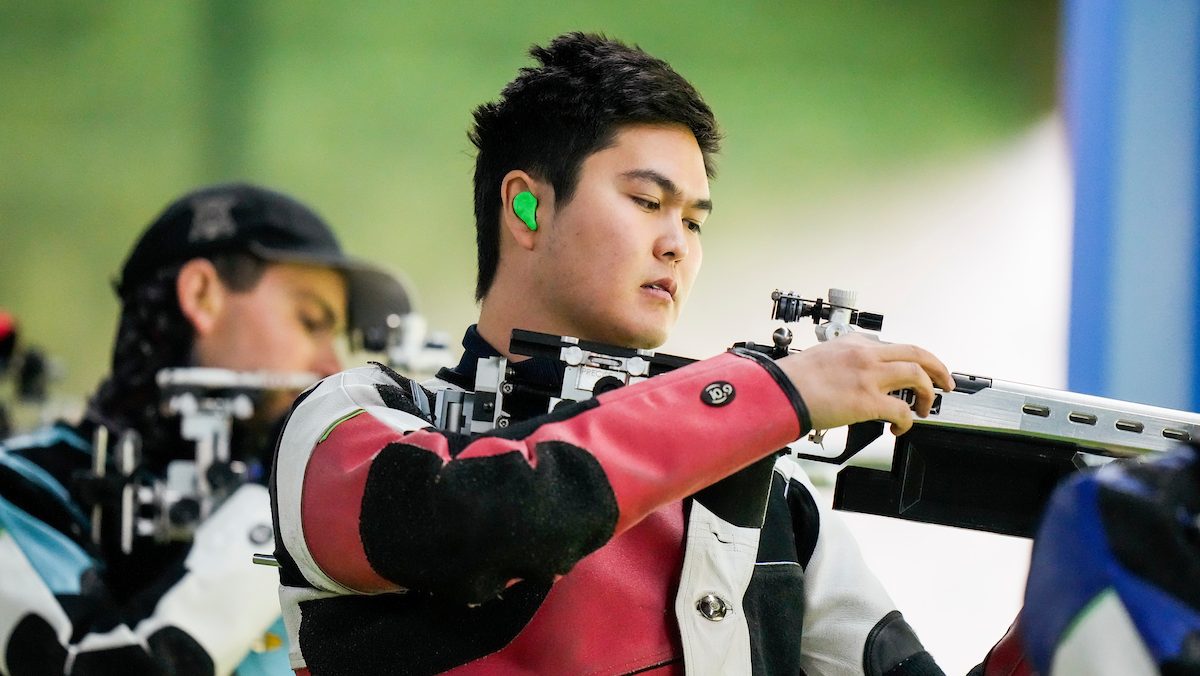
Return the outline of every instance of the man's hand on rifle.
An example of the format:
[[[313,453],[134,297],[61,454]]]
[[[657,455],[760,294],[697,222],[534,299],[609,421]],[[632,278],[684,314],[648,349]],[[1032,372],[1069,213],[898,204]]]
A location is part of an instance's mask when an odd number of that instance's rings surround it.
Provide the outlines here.
[[[928,415],[934,399],[933,386],[949,391],[954,389],[954,381],[949,371],[941,361],[924,349],[910,345],[884,343],[851,333],[785,357],[777,362],[792,381],[806,403],[814,429],[823,430],[869,420],[890,421],[892,434],[901,435],[913,425],[913,412],[904,401],[888,393],[909,388],[916,394],[915,413],[923,418]]]

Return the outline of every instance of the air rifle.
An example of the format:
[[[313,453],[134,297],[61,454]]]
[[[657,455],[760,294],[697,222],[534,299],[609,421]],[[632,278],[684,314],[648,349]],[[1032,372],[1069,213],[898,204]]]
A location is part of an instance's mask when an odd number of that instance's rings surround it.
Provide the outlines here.
[[[834,508],[1019,536],[1032,537],[1047,498],[1060,479],[1082,467],[1166,450],[1177,443],[1200,439],[1200,414],[1015,383],[970,374],[954,373],[955,391],[936,390],[931,413],[895,440],[890,470],[845,466],[837,475],[833,502]],[[689,358],[515,329],[509,349],[513,354],[558,360],[564,373],[560,384],[554,389],[522,381],[503,356],[479,360],[474,392],[443,390],[436,393],[435,422],[441,429],[474,434],[505,427],[533,413],[548,413],[565,402],[580,401],[694,362]],[[811,319],[818,339],[827,340],[854,330],[881,331],[884,316],[856,310],[854,293],[831,288],[828,299],[811,300],[778,291],[772,293],[772,317],[787,324]],[[845,448],[797,453],[800,458],[842,465],[883,434],[884,423],[872,421],[849,426]],[[791,352],[792,332],[785,326],[773,332],[771,344],[740,343],[736,345],[780,358]],[[892,393],[913,404],[911,390]],[[824,432],[814,431],[814,441]]]
[[[179,419],[181,439],[194,444],[194,451],[188,458],[169,461],[163,478],[144,471],[140,434],[133,430],[124,430],[111,445],[107,427],[97,426],[94,441],[93,468],[77,480],[93,498],[92,539],[99,545],[109,532],[116,536],[121,553],[130,554],[136,538],[150,538],[159,543],[191,540],[197,527],[247,480],[247,466],[231,454],[232,423],[250,418],[263,393],[270,390],[302,390],[317,379],[314,374],[286,372],[242,372],[216,368],[186,367],[163,369],[156,376],[165,410]]]

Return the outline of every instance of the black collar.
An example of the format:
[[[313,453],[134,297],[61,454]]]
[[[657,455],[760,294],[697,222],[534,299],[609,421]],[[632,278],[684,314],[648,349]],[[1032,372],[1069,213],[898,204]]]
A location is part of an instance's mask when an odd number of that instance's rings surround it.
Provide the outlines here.
[[[501,356],[500,352],[484,339],[479,332],[476,325],[471,325],[465,332],[462,342],[464,352],[458,364],[452,368],[442,368],[435,376],[467,391],[474,391],[478,359]],[[564,376],[566,365],[559,361],[545,358],[534,357],[518,362],[510,362],[509,366],[521,381],[551,390],[559,390]]]

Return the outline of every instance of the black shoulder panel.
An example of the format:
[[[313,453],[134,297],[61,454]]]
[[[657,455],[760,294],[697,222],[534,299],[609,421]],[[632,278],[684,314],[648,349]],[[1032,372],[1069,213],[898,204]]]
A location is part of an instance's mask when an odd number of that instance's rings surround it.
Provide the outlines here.
[[[864,671],[867,676],[943,676],[943,672],[937,666],[921,644],[915,633],[898,610],[894,610],[883,617],[869,633],[864,646],[863,661]]]
[[[945,676],[944,672],[936,663],[928,652],[922,651],[908,658],[886,672],[883,676]]]
[[[430,596],[417,594],[386,594],[367,596],[341,596],[299,603],[302,616],[299,643],[311,673],[325,676],[396,673],[415,674],[435,674],[495,652],[507,645],[525,627],[549,592],[550,583],[521,582],[505,591],[502,598],[474,607],[435,602]]]
[[[396,385],[386,384],[375,384],[376,390],[380,396],[383,402],[388,408],[400,410],[414,415],[421,416],[421,412],[413,400],[411,393],[403,388]]]
[[[746,528],[762,528],[765,511],[774,474],[775,454],[761,459],[747,467],[701,490],[692,496],[695,501],[701,504],[719,518],[736,526]]]
[[[496,597],[512,578],[549,582],[554,575],[567,573],[578,560],[602,546],[612,536],[618,517],[616,498],[598,461],[587,451],[559,440],[536,445],[536,468],[516,451],[493,456],[455,460],[447,464],[427,450],[402,443],[391,443],[378,454],[369,472],[362,501],[360,532],[367,559],[378,573],[403,587],[428,591],[447,603],[478,603]]]
[[[804,484],[793,479],[789,481],[787,493],[787,502],[789,507],[796,544],[798,559],[801,565],[807,568],[816,546],[820,533],[820,520],[819,511],[813,496]]]
[[[780,473],[772,472],[770,490],[766,513],[761,532],[757,557],[757,562],[789,562],[803,565],[797,551],[796,537],[789,500],[787,480]]]
[[[370,362],[388,377],[393,382],[376,384],[375,388],[385,405],[390,408],[400,410],[424,419],[432,424],[429,413],[430,404],[435,398],[433,394],[412,380],[398,373],[389,367],[379,362]],[[424,397],[424,402],[417,402],[416,397]]]
[[[743,600],[750,635],[752,672],[756,674],[803,673],[801,666],[801,640],[797,640],[805,613],[805,573],[798,550],[787,479],[773,470],[773,457],[769,466],[771,486],[760,536],[757,563]]]
[[[802,653],[800,635],[805,610],[804,571],[797,563],[783,561],[772,563],[757,563],[743,600],[743,606],[749,629],[752,670],[753,674],[791,674],[802,673],[800,662]]]

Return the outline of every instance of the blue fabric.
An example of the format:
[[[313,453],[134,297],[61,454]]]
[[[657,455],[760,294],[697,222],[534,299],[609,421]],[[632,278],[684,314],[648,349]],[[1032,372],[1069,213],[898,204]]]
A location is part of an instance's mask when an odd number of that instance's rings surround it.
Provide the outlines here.
[[[280,643],[279,647],[261,652],[251,651],[233,672],[238,676],[261,676],[284,675],[290,676],[293,672],[290,666],[288,654],[288,642],[287,633],[281,616],[266,632],[270,637],[279,639]]]
[[[6,452],[4,447],[0,447],[0,464],[8,467],[18,473],[26,480],[51,493],[60,500],[64,502],[70,502],[70,496],[67,490],[44,469],[25,458],[12,453]]]
[[[53,446],[58,443],[63,443],[90,455],[91,451],[91,444],[82,438],[69,427],[61,423],[56,425],[25,434],[8,438],[3,441],[0,446],[16,452],[28,448]]]
[[[1187,532],[1195,528],[1196,515],[1185,506],[1195,505],[1200,486],[1196,479],[1197,450],[1183,448],[1132,468],[1116,463],[1071,477],[1056,490],[1046,510],[1034,547],[1022,618],[1023,636],[1027,654],[1038,671],[1049,674],[1057,648],[1098,597],[1105,592],[1114,592],[1128,613],[1146,650],[1158,665],[1185,654],[1189,637],[1200,636],[1200,610],[1129,570],[1114,553],[1114,542],[1137,542],[1138,533],[1108,531],[1100,505],[1104,491],[1135,497],[1139,503],[1153,506],[1153,523]],[[1176,579],[1187,571],[1171,569],[1160,579]],[[1109,513],[1117,506],[1131,503],[1109,501]],[[1141,507],[1137,511],[1121,512],[1139,515],[1138,524],[1143,522]]]
[[[0,527],[14,539],[32,566],[54,594],[78,595],[81,590],[81,576],[87,570],[95,566],[96,562],[85,552],[68,538],[39,520],[35,519],[6,500],[0,497]]]
[[[90,521],[79,508],[66,489],[53,477],[41,467],[26,458],[5,450],[18,450],[28,446],[20,447],[10,446],[6,443],[0,446],[0,463],[18,473],[26,480],[39,486],[59,499],[68,509],[73,517],[83,526],[89,527]],[[50,438],[52,444],[56,440]]]
[[[1106,546],[1096,501],[1097,485],[1091,477],[1076,474],[1055,492],[1048,506],[1035,541],[1021,622],[1026,652],[1035,665],[1047,674],[1057,645],[1081,610],[1109,586],[1108,573],[1109,561],[1104,558]]]
[[[1200,613],[1154,586],[1117,568],[1114,578],[1114,586],[1149,652],[1156,662],[1160,663],[1180,653],[1189,634],[1200,631]]]

